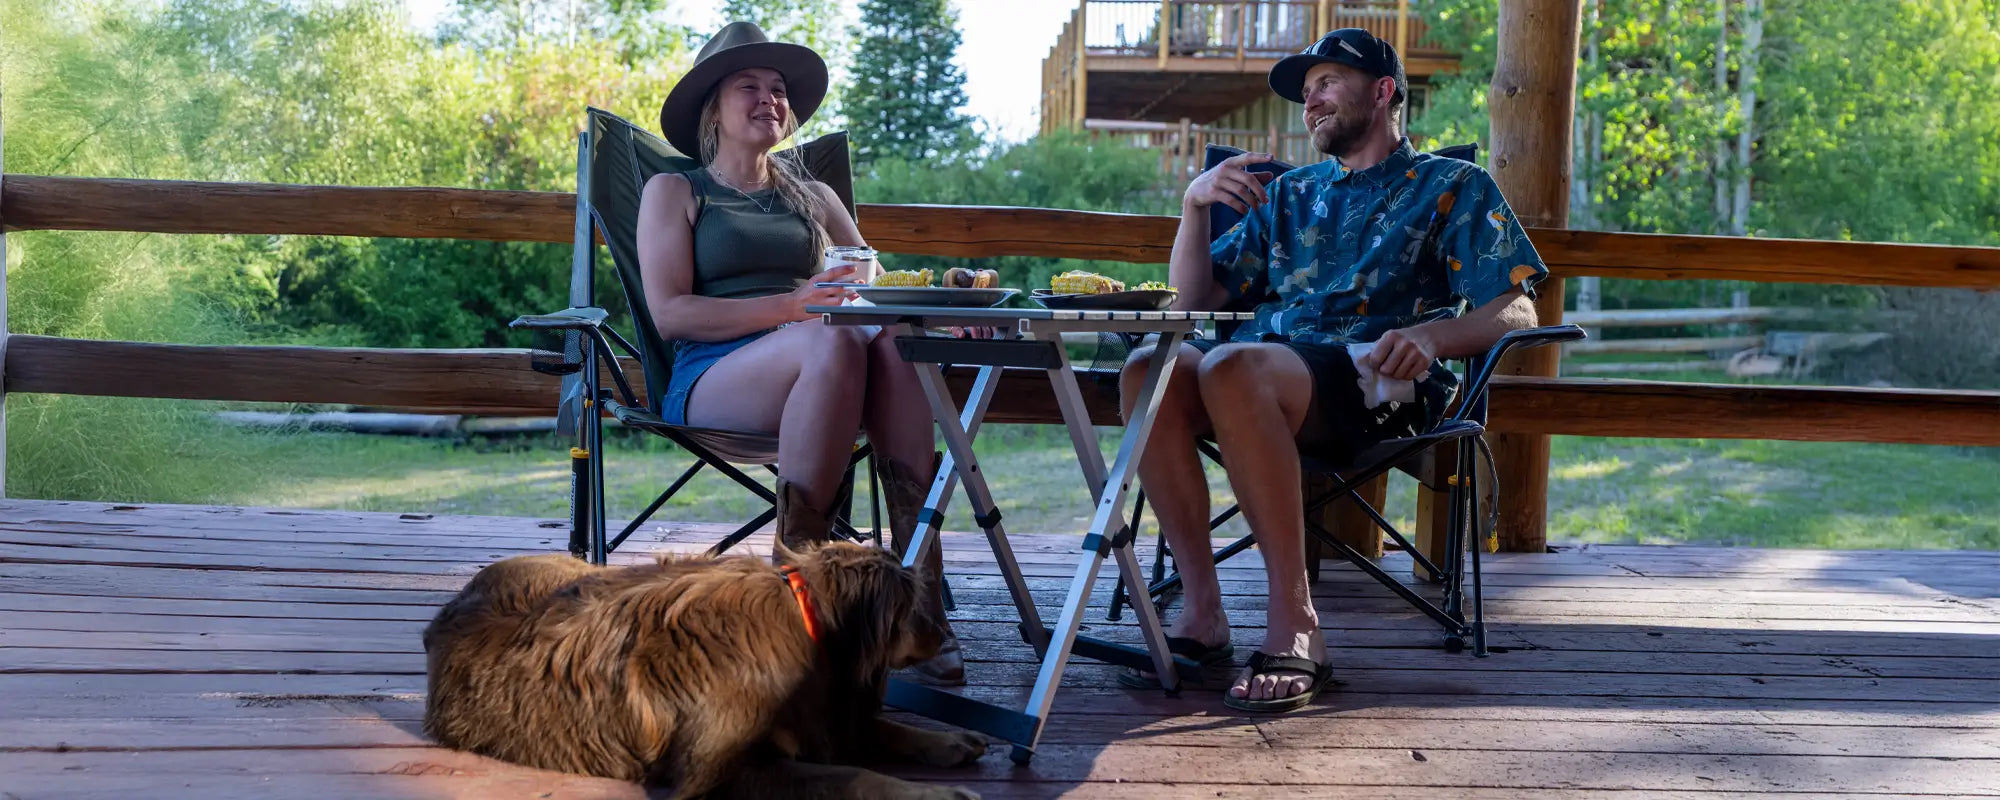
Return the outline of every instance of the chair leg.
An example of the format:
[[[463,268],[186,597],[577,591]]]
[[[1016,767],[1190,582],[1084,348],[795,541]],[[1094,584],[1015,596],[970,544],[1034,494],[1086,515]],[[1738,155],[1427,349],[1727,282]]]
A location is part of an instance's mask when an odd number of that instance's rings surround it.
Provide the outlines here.
[[[1464,471],[1468,510],[1467,518],[1468,532],[1471,548],[1471,564],[1473,620],[1471,628],[1474,643],[1473,656],[1483,658],[1488,655],[1483,609],[1483,590],[1481,574],[1481,556],[1486,544],[1485,538],[1479,528],[1479,510],[1477,472],[1476,460],[1467,455]]]
[[[881,519],[882,505],[882,490],[879,473],[876,467],[876,456],[871,450],[867,458],[867,470],[870,482],[870,500],[871,530],[873,542],[878,548],[882,546],[882,523]]]
[[[766,510],[750,521],[718,542],[705,552],[708,558],[715,558],[719,557],[730,548],[740,543],[746,538],[776,518],[776,508],[774,506]]]
[[[1116,581],[1106,618],[1110,621],[1119,621],[1122,617],[1122,610],[1128,599],[1124,581]],[[1132,532],[1133,540],[1137,540],[1140,534],[1145,498],[1143,487],[1135,493],[1134,507],[1129,526]],[[1162,571],[1164,555],[1157,551],[1152,571],[1154,576],[1152,580],[1157,581]]]
[[[686,470],[644,510],[624,527],[607,545],[607,553],[615,550],[625,542],[628,537],[647,521],[691,479],[705,466],[704,462],[698,460]]]

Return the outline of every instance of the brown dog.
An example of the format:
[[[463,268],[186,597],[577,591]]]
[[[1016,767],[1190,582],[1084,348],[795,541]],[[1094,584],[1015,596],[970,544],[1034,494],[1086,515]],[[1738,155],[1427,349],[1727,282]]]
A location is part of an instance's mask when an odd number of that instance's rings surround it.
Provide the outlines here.
[[[911,783],[845,764],[898,761],[941,767],[970,764],[986,751],[982,737],[916,729],[879,717],[887,672],[931,657],[940,644],[940,627],[920,612],[919,577],[879,547],[831,543],[802,553],[779,553],[804,583],[758,559],[665,558],[653,565],[599,568],[563,555],[515,557],[487,566],[435,617],[424,633],[430,683],[424,730],[443,745],[529,766],[631,780],[668,788],[671,797],[971,798],[965,790]]]

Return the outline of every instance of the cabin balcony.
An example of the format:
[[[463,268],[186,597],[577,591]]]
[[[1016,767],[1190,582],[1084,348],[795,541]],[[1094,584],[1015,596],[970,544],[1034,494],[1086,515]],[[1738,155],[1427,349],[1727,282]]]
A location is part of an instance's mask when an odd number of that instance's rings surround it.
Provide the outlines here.
[[[1268,96],[1265,75],[1279,59],[1302,50],[1324,32],[1345,27],[1363,27],[1396,44],[1413,86],[1424,84],[1430,76],[1455,70],[1457,55],[1429,43],[1420,0],[1170,0],[1082,0],[1043,63],[1043,130],[1079,126],[1084,119],[1210,123]],[[1163,49],[1161,29],[1168,31]]]

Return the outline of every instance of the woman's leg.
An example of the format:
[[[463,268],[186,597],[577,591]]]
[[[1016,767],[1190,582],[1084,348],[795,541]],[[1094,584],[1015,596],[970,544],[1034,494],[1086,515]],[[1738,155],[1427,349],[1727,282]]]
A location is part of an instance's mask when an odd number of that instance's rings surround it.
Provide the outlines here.
[[[894,345],[894,332],[883,328],[872,340],[867,352],[867,386],[865,407],[862,418],[865,432],[880,457],[910,465],[921,472],[929,471],[936,449],[935,430],[930,409],[913,365],[903,360]],[[927,484],[931,476],[927,474],[922,476]]]
[[[825,510],[833,503],[859,431],[867,373],[869,330],[825,325],[815,320],[787,326],[727,355],[707,370],[690,393],[686,418],[692,426],[778,434],[780,474],[810,507]]]
[[[914,366],[901,358],[894,345],[894,332],[885,330],[874,338],[868,352],[868,385],[864,424],[870,441],[876,449],[876,462],[889,519],[892,546],[898,554],[904,553],[917,527],[917,516],[926,501],[934,475],[936,449],[933,419]],[[963,656],[942,605],[942,547],[934,545],[921,565],[929,579],[923,609],[945,629],[946,637],[937,656],[913,667],[917,676],[929,683],[951,686],[964,684]]]

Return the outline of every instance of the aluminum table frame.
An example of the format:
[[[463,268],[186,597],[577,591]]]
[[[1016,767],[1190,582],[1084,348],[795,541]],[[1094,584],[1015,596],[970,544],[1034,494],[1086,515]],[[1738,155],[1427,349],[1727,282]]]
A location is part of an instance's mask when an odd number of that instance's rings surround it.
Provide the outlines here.
[[[825,306],[808,308],[829,325],[874,325],[895,331],[900,354],[914,366],[947,448],[903,563],[913,569],[937,543],[945,509],[959,481],[963,481],[977,523],[984,532],[1021,619],[1021,635],[1041,659],[1036,680],[1023,711],[892,678],[884,701],[889,705],[1006,740],[1015,763],[1028,763],[1045,727],[1065,667],[1072,654],[1156,673],[1164,690],[1176,693],[1182,678],[1198,676],[1200,665],[1170,653],[1161,620],[1150,602],[1133,605],[1146,649],[1079,635],[1089,597],[1106,557],[1115,559],[1128,593],[1138,597],[1148,590],[1145,574],[1133,551],[1133,532],[1123,520],[1123,509],[1171,370],[1166,368],[1178,344],[1203,322],[1246,320],[1250,315],[1225,312],[1117,311],[889,306]],[[1006,367],[1039,369],[1047,375],[1096,508],[1055,629],[1046,628],[1004,530],[999,513],[972,446]],[[1147,377],[1127,421],[1115,459],[1107,467],[1060,333],[1149,333],[1159,335]],[[957,407],[942,372],[946,364],[978,365],[980,369],[963,410]],[[925,327],[991,327],[1006,333],[1001,339],[973,340],[926,336]]]

